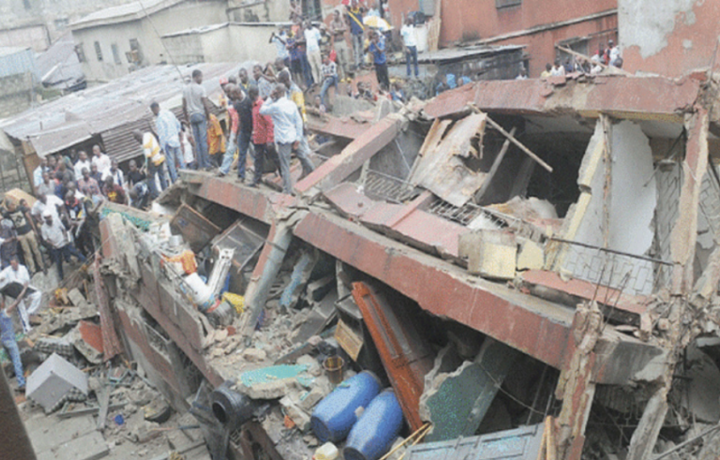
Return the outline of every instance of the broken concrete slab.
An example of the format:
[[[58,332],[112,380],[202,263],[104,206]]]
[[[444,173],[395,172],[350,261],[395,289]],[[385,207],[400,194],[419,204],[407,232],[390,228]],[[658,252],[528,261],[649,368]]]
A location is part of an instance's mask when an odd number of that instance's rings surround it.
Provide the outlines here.
[[[55,456],[55,460],[98,460],[108,455],[110,451],[102,435],[97,430],[60,445],[53,450]]]
[[[86,374],[58,355],[54,353],[28,377],[26,395],[44,408],[46,412],[51,410],[67,395],[71,392],[78,392],[83,395],[87,395],[88,389],[88,379]]]
[[[102,331],[100,326],[86,321],[80,321],[76,327],[67,334],[64,338],[66,340],[92,364],[101,364],[103,361],[103,350]]]
[[[333,282],[328,284],[332,289],[321,301],[315,304],[307,317],[297,331],[293,333],[292,338],[293,342],[298,343],[304,343],[311,337],[318,334],[324,330],[331,321],[335,318],[337,311],[335,304],[338,299],[338,295]]]
[[[431,422],[433,427],[426,437],[426,441],[441,441],[455,439],[459,437],[472,436],[480,425],[518,353],[517,351],[488,337],[481,348],[480,352],[473,362],[466,361],[456,371],[449,373],[430,373],[425,383],[425,389],[420,399],[420,413],[423,421]]]
[[[544,248],[541,244],[531,240],[523,238],[518,238],[518,245],[519,247],[517,257],[517,270],[540,270],[545,266],[544,253]]]
[[[38,454],[45,452],[51,452],[54,447],[90,433],[96,430],[96,424],[92,415],[79,416],[60,423],[55,417],[37,416],[30,419],[25,422],[26,429],[33,445],[34,450]]]
[[[502,231],[482,230],[459,235],[459,256],[468,258],[468,273],[494,279],[504,279],[509,280],[515,277],[517,253],[517,245],[514,234]]]

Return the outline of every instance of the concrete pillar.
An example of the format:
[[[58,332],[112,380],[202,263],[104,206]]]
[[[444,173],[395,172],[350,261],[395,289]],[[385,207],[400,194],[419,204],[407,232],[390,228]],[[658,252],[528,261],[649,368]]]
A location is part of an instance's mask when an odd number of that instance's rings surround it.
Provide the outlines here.
[[[35,453],[16,406],[13,395],[12,390],[9,385],[3,369],[0,366],[0,457],[4,458],[22,460],[36,460]]]

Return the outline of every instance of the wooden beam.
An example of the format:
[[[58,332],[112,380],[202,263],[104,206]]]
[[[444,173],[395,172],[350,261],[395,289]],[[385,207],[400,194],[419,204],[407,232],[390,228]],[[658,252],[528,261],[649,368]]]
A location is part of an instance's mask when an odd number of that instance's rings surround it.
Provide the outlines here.
[[[487,122],[495,129],[505,136],[508,140],[514,144],[522,151],[550,173],[553,173],[553,168],[531,151],[525,146],[517,140],[514,136],[509,133],[497,123],[489,117],[487,117]]]

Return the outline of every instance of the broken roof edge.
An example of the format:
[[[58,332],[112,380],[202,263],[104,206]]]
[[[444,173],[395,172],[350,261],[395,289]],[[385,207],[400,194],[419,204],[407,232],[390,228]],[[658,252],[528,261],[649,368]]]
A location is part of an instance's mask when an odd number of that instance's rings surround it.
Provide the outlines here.
[[[139,20],[143,19],[148,16],[176,5],[187,0],[157,0],[153,3],[148,5],[142,2],[147,0],[133,2],[128,4],[111,7],[100,10],[83,17],[77,21],[70,24],[69,27],[73,32],[90,28]]]
[[[701,94],[701,82],[691,76],[682,78],[617,76],[573,77],[569,76],[563,82],[554,83],[539,79],[481,81],[442,93],[427,103],[424,109],[425,115],[433,119],[466,112],[471,104],[483,111],[512,114],[556,115],[564,112],[590,116],[601,113],[620,114],[629,119],[645,117],[649,114],[661,116],[682,123],[682,114],[691,109]]]

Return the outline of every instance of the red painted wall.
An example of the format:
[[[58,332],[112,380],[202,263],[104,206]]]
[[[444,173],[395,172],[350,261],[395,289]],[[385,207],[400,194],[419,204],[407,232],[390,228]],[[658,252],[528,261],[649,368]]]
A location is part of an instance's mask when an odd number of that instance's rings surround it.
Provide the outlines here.
[[[684,75],[695,69],[710,67],[720,34],[720,1],[696,1],[692,8],[692,17],[688,19],[687,14],[681,13],[676,15],[674,29],[666,35],[667,45],[658,52],[650,56],[643,57],[639,46],[628,46],[623,50],[624,68],[631,72],[641,71],[675,77]],[[715,72],[720,68],[720,55],[715,60]],[[651,16],[653,12],[649,11],[647,15]]]

